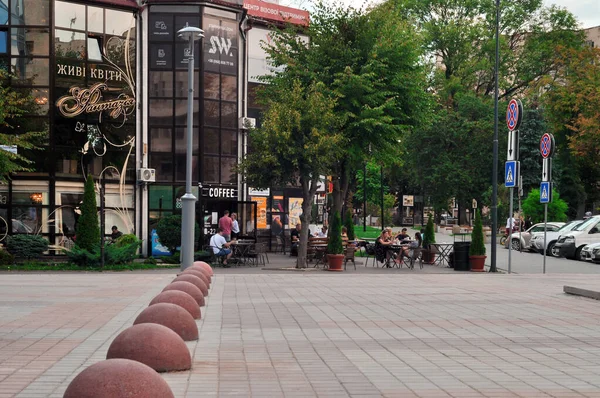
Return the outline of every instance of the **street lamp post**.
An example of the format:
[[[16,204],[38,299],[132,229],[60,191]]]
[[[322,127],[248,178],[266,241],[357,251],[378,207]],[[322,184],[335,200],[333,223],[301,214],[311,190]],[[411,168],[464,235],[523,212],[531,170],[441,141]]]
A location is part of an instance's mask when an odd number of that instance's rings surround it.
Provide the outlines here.
[[[195,203],[197,199],[192,192],[192,158],[193,136],[193,118],[194,54],[195,41],[200,39],[204,36],[202,29],[195,27],[191,27],[187,23],[185,27],[178,31],[178,36],[189,42],[188,55],[188,97],[186,147],[186,189],[185,193],[182,197],[182,218],[181,241],[181,269],[183,270],[189,267],[193,264],[194,256],[194,246],[195,238],[194,234],[195,212]]]
[[[494,78],[495,82],[494,99],[494,128],[493,149],[493,153],[492,200],[492,223],[491,256],[491,261],[490,272],[497,272],[497,267],[496,263],[497,257],[497,240],[496,242],[498,228],[497,209],[498,183],[498,102],[499,90],[498,86],[499,56],[499,30],[500,8],[500,0],[496,0],[496,6],[495,59]],[[511,191],[511,199],[512,197],[512,189]]]

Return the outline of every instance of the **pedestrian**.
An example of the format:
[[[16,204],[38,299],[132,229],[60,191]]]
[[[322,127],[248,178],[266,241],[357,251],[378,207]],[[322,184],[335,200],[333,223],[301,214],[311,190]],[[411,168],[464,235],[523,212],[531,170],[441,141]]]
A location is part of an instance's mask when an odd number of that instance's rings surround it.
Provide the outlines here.
[[[228,243],[231,239],[232,226],[233,222],[231,218],[229,216],[229,211],[225,209],[223,217],[220,218],[218,222],[218,227],[222,229],[223,233],[222,235]]]
[[[231,237],[232,239],[236,239],[239,237],[240,231],[240,230],[237,217],[237,213],[232,213],[231,216],[232,222]]]

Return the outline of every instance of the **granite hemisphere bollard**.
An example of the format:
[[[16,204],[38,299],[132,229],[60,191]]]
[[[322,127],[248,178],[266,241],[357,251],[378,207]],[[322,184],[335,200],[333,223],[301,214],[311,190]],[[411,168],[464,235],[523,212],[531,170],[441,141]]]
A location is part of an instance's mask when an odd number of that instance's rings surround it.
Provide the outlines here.
[[[174,395],[166,381],[150,367],[140,362],[127,359],[108,359],[92,365],[81,372],[71,382],[64,393],[63,398],[119,398],[123,397],[132,398],[174,398]]]
[[[202,272],[197,269],[191,269],[189,268],[184,271],[178,274],[177,275],[177,276],[186,275],[193,275],[199,278],[205,283],[208,288],[210,288],[210,282],[208,277]]]
[[[183,308],[195,319],[201,319],[201,312],[198,304],[194,298],[189,294],[179,290],[169,290],[159,294],[150,302],[149,306],[159,303],[169,303],[177,305]]]
[[[214,274],[212,267],[207,263],[202,261],[195,261],[192,266],[198,266],[206,270],[209,274],[210,277],[211,275],[211,278]]]
[[[107,359],[119,358],[132,360],[143,363],[158,372],[165,372],[191,369],[191,356],[189,350],[181,337],[169,328],[165,326],[153,323],[142,323],[130,327],[121,332],[113,341],[110,346],[107,353]]]
[[[201,290],[197,288],[194,284],[184,281],[176,281],[178,282],[173,282],[165,287],[162,291],[176,290],[183,291],[187,293],[192,296],[199,306],[201,307],[205,306],[205,302],[204,297]]]
[[[208,296],[208,288],[206,284],[203,280],[196,276],[188,273],[189,274],[181,274],[176,277],[173,281],[173,282],[182,281],[189,282],[193,284],[199,289],[200,289],[204,296]]]
[[[203,279],[207,284],[207,285],[211,285],[209,284],[212,283],[212,278],[205,269],[202,268],[198,266],[192,266],[181,272],[183,273],[182,274],[186,273],[190,273],[192,272]]]
[[[157,303],[148,307],[141,312],[134,321],[134,325],[140,324],[151,323],[159,324],[167,327],[175,332],[185,341],[198,340],[198,327],[192,316],[184,309],[176,304],[166,303]]]

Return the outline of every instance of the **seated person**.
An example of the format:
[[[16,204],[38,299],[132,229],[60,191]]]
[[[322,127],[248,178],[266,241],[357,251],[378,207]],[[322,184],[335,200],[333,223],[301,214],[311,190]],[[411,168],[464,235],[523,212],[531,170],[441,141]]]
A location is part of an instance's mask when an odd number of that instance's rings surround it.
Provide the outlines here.
[[[411,238],[410,237],[407,233],[407,228],[402,228],[401,232],[394,238],[400,241],[406,240]]]
[[[322,238],[327,238],[327,226],[323,226],[321,230],[315,234],[315,237]]]
[[[296,228],[292,230],[290,234],[291,242],[290,256],[297,256],[298,254],[298,248],[300,237],[301,228],[301,224],[299,222],[296,226]]]
[[[348,243],[347,227],[343,226],[341,232],[342,242],[344,243]]]
[[[381,235],[378,237],[375,243],[375,256],[378,261],[383,263],[387,261],[391,256],[391,251],[387,250],[387,246],[394,244],[391,240],[391,236],[387,229],[382,231]],[[389,267],[389,263],[387,266]]]
[[[210,241],[210,245],[216,257],[226,257],[223,261],[223,266],[229,268],[228,261],[232,255],[232,251],[228,246],[237,242],[234,240],[227,242],[223,234],[223,229],[219,227],[217,233],[211,237]]]
[[[411,249],[422,247],[422,238],[421,233],[417,232],[415,235],[415,240],[414,240],[407,244],[402,245],[402,256],[404,256],[410,258],[410,254],[409,253]]]

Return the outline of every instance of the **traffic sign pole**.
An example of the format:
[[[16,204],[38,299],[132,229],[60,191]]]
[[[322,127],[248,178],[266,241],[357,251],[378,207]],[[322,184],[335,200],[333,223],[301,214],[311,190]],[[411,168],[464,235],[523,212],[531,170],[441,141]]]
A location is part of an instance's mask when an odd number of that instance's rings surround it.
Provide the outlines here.
[[[547,238],[547,221],[548,203],[544,204],[544,247],[543,268],[543,274],[547,273],[546,272],[546,256],[547,248],[546,250]]]
[[[544,233],[543,266],[543,274],[546,274],[547,240],[547,221],[548,205],[552,200],[552,185],[551,181],[552,177],[552,160],[551,158],[554,152],[555,146],[554,136],[551,134],[546,133],[542,135],[540,142],[540,153],[543,159],[542,166],[542,181],[540,185],[540,202],[544,204]]]
[[[520,186],[519,167],[518,161],[519,157],[519,138],[518,129],[521,123],[523,112],[521,100],[511,99],[507,107],[506,120],[509,132],[508,137],[507,161],[505,167],[505,185],[509,190],[510,194],[509,211],[509,217],[508,221],[509,225],[508,244],[509,253],[508,260],[508,273],[511,274],[511,262],[512,242],[511,238],[514,220],[513,213],[513,204],[514,188]]]

